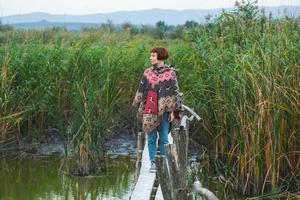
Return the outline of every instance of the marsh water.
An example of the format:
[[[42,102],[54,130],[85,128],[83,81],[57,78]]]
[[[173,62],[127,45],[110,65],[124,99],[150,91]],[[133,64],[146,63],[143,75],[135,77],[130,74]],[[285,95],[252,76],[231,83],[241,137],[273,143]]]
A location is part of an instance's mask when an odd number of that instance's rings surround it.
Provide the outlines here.
[[[119,135],[106,141],[105,146],[107,154],[106,161],[107,170],[89,178],[71,177],[66,175],[59,170],[65,161],[62,144],[46,144],[38,146],[37,151],[33,156],[13,156],[0,158],[0,200],[94,200],[128,200],[134,183],[136,144],[136,138],[130,135]],[[191,149],[189,157],[189,173],[189,181],[191,185],[197,176],[203,185],[215,193],[220,199],[227,200],[241,200],[245,197],[239,197],[227,187],[219,182],[217,178],[210,173],[202,171],[208,167],[201,167],[200,162],[192,162],[198,153]],[[203,199],[197,195],[194,199]],[[193,169],[201,169],[199,170],[191,170]]]
[[[65,175],[58,170],[60,168],[63,158],[57,155],[43,157],[15,159],[13,158],[0,158],[0,200],[73,200],[125,200],[129,199],[130,192],[133,188],[135,165],[135,161],[132,156],[111,156],[106,158],[107,170],[94,176],[88,178],[72,177]],[[233,199],[240,200],[244,198],[238,197],[228,190],[224,190],[224,185],[220,184],[211,177],[203,175],[207,173],[198,174],[198,175],[206,187],[210,188],[221,199]],[[203,199],[200,197],[195,195],[194,199]]]
[[[107,199],[111,200],[128,199],[131,190],[133,186],[134,170],[134,160],[129,156],[123,156],[107,157],[107,171],[101,173],[96,176],[88,178],[77,178],[66,176],[58,170],[62,162],[62,157],[53,155],[45,157],[16,159],[8,158],[0,158],[0,200],[36,200],[40,199],[51,200],[69,200],[76,199],[80,200],[87,199],[94,200]]]

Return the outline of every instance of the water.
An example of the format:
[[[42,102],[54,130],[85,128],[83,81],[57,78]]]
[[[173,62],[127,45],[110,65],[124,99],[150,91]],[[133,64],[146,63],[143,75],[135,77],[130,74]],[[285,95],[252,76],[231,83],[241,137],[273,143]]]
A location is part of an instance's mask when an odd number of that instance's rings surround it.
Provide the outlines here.
[[[49,156],[51,157],[15,159],[1,158],[0,161],[0,200],[38,200],[42,199],[57,200],[71,200],[75,199],[81,200],[85,199],[96,200],[119,200],[128,199],[133,186],[134,172],[135,168],[134,161],[128,156],[107,157],[107,171],[100,174],[93,178],[73,178],[65,175],[58,171],[62,162],[62,158],[58,156]]]

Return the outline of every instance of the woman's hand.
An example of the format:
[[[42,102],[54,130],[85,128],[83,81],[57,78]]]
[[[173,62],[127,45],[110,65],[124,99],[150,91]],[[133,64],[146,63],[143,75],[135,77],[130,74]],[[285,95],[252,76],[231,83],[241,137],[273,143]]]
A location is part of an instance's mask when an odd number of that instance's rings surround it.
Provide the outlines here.
[[[170,122],[172,122],[174,118],[174,113],[172,112],[170,112],[168,120]]]

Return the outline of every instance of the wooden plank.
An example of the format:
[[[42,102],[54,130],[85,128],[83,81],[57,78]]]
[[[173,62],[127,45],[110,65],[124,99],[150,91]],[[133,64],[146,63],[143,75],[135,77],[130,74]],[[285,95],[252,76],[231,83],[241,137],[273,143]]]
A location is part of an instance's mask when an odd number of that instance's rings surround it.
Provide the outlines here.
[[[151,173],[149,172],[150,166],[150,161],[148,147],[147,137],[146,135],[144,149],[142,155],[142,161],[139,176],[136,183],[131,195],[130,200],[149,200],[151,195],[152,189],[155,181],[156,175],[156,173]],[[155,200],[164,200],[162,193],[160,185],[156,193]],[[173,143],[173,139],[171,135],[172,134],[168,134],[169,143]]]
[[[147,137],[146,135],[144,148],[142,156],[142,162],[140,172],[140,174],[137,181],[130,198],[132,200],[149,200],[151,194],[152,188],[154,184],[156,176],[156,173],[150,173],[149,171],[150,167],[150,163],[148,147],[147,148],[148,143],[147,141]]]
[[[159,185],[156,195],[155,200],[164,200],[162,193],[161,186]]]

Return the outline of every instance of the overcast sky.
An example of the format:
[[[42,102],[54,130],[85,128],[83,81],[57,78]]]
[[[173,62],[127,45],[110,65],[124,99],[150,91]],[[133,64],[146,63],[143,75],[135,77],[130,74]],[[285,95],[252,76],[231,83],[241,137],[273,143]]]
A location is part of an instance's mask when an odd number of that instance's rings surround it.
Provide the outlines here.
[[[4,16],[16,14],[21,14],[33,12],[45,12],[53,14],[83,14],[104,13],[125,10],[139,10],[155,8],[170,9],[182,10],[185,9],[203,9],[222,8],[233,7],[235,0],[175,0],[0,0],[0,15]],[[300,5],[300,0],[258,0],[258,5],[267,6],[290,5]]]

